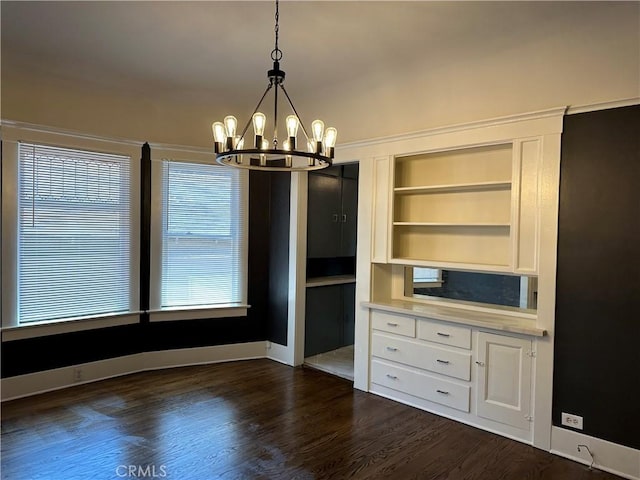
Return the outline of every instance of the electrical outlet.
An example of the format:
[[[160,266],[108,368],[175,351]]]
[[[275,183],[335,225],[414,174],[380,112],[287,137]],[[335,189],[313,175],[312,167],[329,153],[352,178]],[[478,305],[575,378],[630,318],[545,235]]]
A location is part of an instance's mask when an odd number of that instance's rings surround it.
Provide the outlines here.
[[[577,415],[565,413],[563,411],[562,416],[562,425],[570,427],[575,429],[582,430],[583,428],[583,417]]]
[[[83,380],[83,373],[81,368],[74,368],[73,371],[73,381],[75,382],[79,382]]]

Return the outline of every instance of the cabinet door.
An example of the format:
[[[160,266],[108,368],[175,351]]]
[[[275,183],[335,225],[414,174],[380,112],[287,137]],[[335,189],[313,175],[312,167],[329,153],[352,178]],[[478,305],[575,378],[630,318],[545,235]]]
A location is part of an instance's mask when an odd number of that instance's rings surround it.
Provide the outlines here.
[[[525,430],[530,430],[531,374],[532,365],[531,358],[532,341],[524,339],[493,334],[483,332],[479,332],[477,346],[477,384],[476,395],[478,416],[486,418]]]
[[[341,236],[341,249],[340,256],[347,257],[352,257],[356,255],[357,221],[358,195],[358,180],[349,178],[342,178],[342,208],[341,223],[342,227]]]
[[[340,256],[341,232],[341,177],[310,173],[308,177],[308,209],[307,232],[307,258],[327,258]]]
[[[342,346],[354,345],[355,325],[355,283],[342,285],[343,315],[343,333]]]
[[[343,332],[342,289],[340,284],[332,286],[307,288],[306,295],[305,336],[305,349],[304,356],[307,357],[339,348],[342,342]]]

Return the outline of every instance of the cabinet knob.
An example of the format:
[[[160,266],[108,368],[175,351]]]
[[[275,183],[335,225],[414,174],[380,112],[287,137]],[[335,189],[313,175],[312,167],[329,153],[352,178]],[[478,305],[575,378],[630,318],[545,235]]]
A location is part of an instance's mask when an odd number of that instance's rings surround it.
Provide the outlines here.
[[[345,223],[347,222],[347,214],[342,214],[342,222]]]
[[[450,337],[450,334],[439,332],[437,332],[437,335],[443,337]]]
[[[445,391],[438,389],[436,391],[441,394],[445,395],[449,395],[449,392],[447,391]]]
[[[449,364],[450,362],[445,360],[437,359],[436,361],[441,364]]]
[[[485,365],[484,362],[476,361],[475,363],[479,366],[483,366]]]
[[[334,223],[337,223],[339,218],[339,215],[337,214],[333,214],[332,217]]]
[[[388,346],[385,348],[389,351],[393,351],[392,352],[398,351],[398,348],[389,346]]]

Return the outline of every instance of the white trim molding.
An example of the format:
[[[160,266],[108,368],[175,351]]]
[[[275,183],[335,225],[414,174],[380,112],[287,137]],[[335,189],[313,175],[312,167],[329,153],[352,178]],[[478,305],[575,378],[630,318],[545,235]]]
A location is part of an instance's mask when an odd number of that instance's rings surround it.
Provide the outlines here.
[[[159,369],[218,363],[242,360],[266,358],[266,341],[261,341],[244,343],[147,352],[97,361],[11,377],[3,378],[0,383],[1,400],[6,401],[102,380],[129,374]]]
[[[628,479],[635,480],[640,479],[640,450],[634,449],[567,429],[553,426],[552,429],[551,448],[550,452],[577,462],[590,466],[592,461],[589,450],[593,456],[593,467]],[[578,445],[588,446],[588,451],[584,448],[578,449]]]
[[[476,129],[481,129],[532,120],[534,121],[547,118],[556,119],[567,111],[567,106],[561,106],[550,109],[483,120],[461,124],[457,124],[402,134],[345,143],[336,148],[337,152],[361,148],[381,144],[385,144],[399,142],[427,137],[460,132],[462,131],[466,132]]]
[[[605,102],[593,104],[572,106],[569,107],[566,112],[567,115],[577,114],[609,109],[616,108],[631,106],[640,104],[640,97],[634,97],[632,98]]]
[[[292,349],[282,345],[268,341],[266,343],[266,357],[269,359],[283,364],[292,366],[291,357],[291,353]]]

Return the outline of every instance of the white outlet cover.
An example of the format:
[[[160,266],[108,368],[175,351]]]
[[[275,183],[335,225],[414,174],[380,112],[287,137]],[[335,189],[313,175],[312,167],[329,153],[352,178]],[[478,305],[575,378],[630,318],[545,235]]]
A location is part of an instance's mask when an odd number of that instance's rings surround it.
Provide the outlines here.
[[[581,430],[583,429],[583,417],[573,414],[562,412],[562,425],[567,426],[574,429]]]

